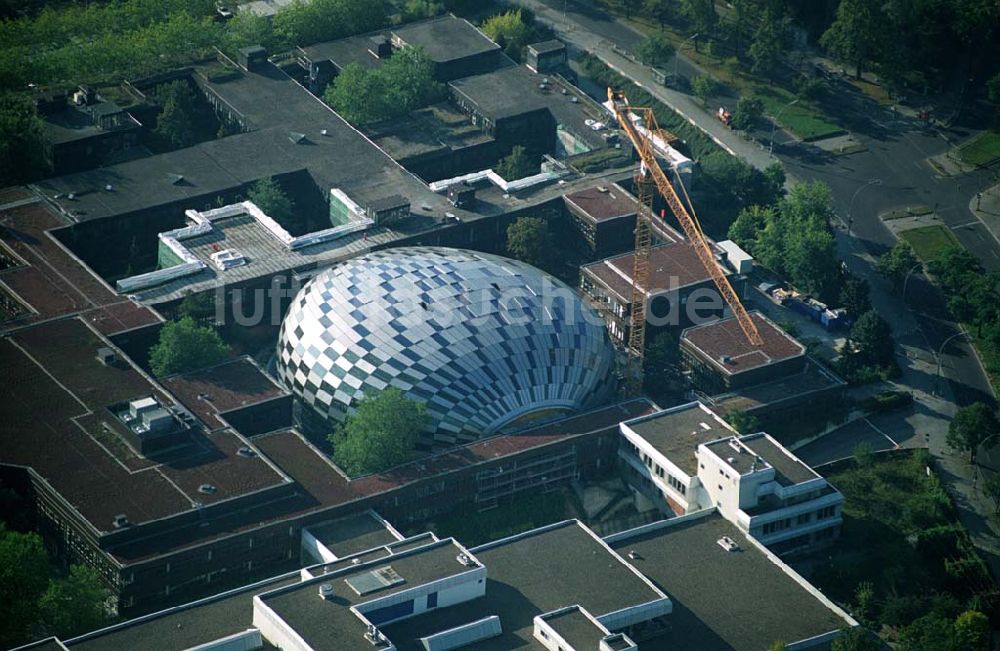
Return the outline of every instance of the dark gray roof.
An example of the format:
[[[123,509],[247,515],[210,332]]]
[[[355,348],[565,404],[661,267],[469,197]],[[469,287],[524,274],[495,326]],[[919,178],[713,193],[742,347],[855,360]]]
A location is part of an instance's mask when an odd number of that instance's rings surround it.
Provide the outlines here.
[[[553,39],[545,41],[531,44],[527,47],[539,54],[565,49],[566,47],[564,43],[557,39]]]
[[[449,82],[449,86],[468,101],[474,103],[483,114],[495,120],[548,108],[549,98],[554,97],[551,91],[546,92],[538,87],[544,77],[532,72],[525,67],[514,64],[508,60],[508,65],[494,71]]]
[[[633,550],[638,554],[631,563],[664,590],[674,603],[668,633],[656,640],[661,645],[652,648],[679,649],[757,651],[768,648],[777,640],[789,644],[836,630],[848,624],[816,594],[809,591],[747,539],[735,526],[715,513],[681,522],[666,521],[664,527],[610,544],[622,554]],[[726,535],[739,543],[740,551],[728,552],[716,542]]]
[[[155,640],[155,647],[162,651],[179,651],[241,632],[253,626],[253,596],[264,591],[294,584],[300,581],[300,573],[296,571],[176,608],[131,620],[115,627],[69,640],[65,645],[75,651],[129,651],[151,647]]]
[[[627,426],[640,436],[684,472],[691,476],[697,474],[696,450],[700,444],[735,434],[720,422],[714,414],[698,403],[692,403],[626,422]]]
[[[402,651],[423,650],[418,638],[496,614],[500,617],[503,629],[502,636],[475,643],[476,651],[506,651],[517,648],[538,648],[533,636],[533,617],[578,603],[596,617],[624,608],[661,599],[661,594],[575,520],[482,546],[471,550],[487,569],[486,597],[385,626],[383,632]]]
[[[742,438],[741,442],[762,458],[775,469],[776,481],[785,486],[801,483],[818,478],[818,474],[795,457],[791,456],[765,435]]]
[[[408,45],[420,47],[429,58],[437,63],[452,61],[499,49],[498,45],[492,41],[465,19],[449,15],[404,25],[393,30],[393,34]]]
[[[598,649],[600,641],[607,634],[578,607],[574,608],[546,617],[545,621],[554,630],[576,651],[590,651]]]
[[[327,600],[318,597],[319,582],[315,581],[265,594],[259,597],[315,651],[371,651],[372,645],[364,638],[365,626],[361,619],[351,611],[351,606],[370,601],[375,595],[359,595],[346,583],[346,579],[367,575],[373,570],[389,566],[403,578],[403,582],[380,590],[376,596],[380,598],[427,583],[471,571],[456,558],[463,548],[449,539],[404,552],[370,562],[367,556],[360,565],[346,567],[326,581],[334,587],[334,598]]]
[[[379,520],[369,510],[358,514],[308,527],[308,531],[339,558],[398,541],[398,539],[384,522]]]

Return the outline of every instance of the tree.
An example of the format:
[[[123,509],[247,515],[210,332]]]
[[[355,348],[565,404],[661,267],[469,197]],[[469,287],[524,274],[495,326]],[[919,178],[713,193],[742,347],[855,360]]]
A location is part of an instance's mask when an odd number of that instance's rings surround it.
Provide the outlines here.
[[[787,257],[785,264],[788,274],[798,288],[811,295],[828,301],[836,297],[836,291],[839,280],[839,264],[836,257],[836,246],[834,236],[828,229],[810,224],[806,230],[794,231],[787,234],[785,253]]]
[[[983,489],[984,493],[993,501],[996,512],[1000,514],[1000,473],[994,473],[984,480]]]
[[[158,88],[155,97],[161,108],[156,120],[156,126],[153,131],[174,149],[188,147],[196,143],[198,139],[195,120],[197,98],[189,83],[184,80],[176,80],[164,84]]]
[[[507,55],[518,61],[522,61],[524,48],[529,44],[532,36],[532,29],[525,20],[520,9],[516,9],[497,14],[485,20],[481,26],[482,31],[492,40],[499,44]]]
[[[410,22],[436,16],[444,12],[444,4],[430,0],[406,0],[402,10],[403,22]]]
[[[247,198],[257,206],[264,213],[280,223],[285,224],[295,221],[295,204],[287,195],[277,181],[272,177],[266,177],[255,182],[248,191]]]
[[[680,9],[682,14],[688,22],[692,31],[701,36],[709,36],[714,30],[718,21],[718,15],[715,10],[715,4],[714,0],[681,0]],[[698,40],[696,37],[695,42],[695,48],[698,49]]]
[[[22,644],[30,640],[32,627],[37,621],[36,603],[45,590],[49,575],[48,559],[41,539],[36,533],[21,533],[7,530],[4,524],[0,521],[0,643],[5,648]]]
[[[646,0],[645,7],[645,11],[651,16],[656,19],[661,28],[665,27],[666,23],[674,16],[675,10],[675,0]]]
[[[758,432],[762,430],[762,425],[760,419],[755,415],[742,410],[732,412],[726,416],[726,420],[739,434],[749,434]]]
[[[158,342],[150,350],[150,365],[154,374],[160,376],[202,368],[216,364],[224,360],[230,352],[229,346],[223,341],[216,330],[211,327],[198,325],[191,317],[183,317],[178,320],[165,323],[161,330]]]
[[[701,75],[694,77],[691,81],[692,93],[702,101],[703,106],[707,106],[709,98],[718,91],[718,84],[713,78],[706,75]]]
[[[902,285],[906,276],[918,264],[918,260],[910,245],[905,241],[900,239],[894,244],[893,248],[879,257],[876,267],[881,274],[891,281],[897,289]]]
[[[44,125],[31,102],[22,96],[7,92],[0,94],[0,187],[34,180],[46,175],[51,170],[51,150],[44,133]]]
[[[330,440],[334,448],[333,458],[342,469],[351,476],[380,472],[406,460],[416,444],[418,436],[426,424],[425,406],[407,398],[398,388],[390,388],[374,395],[367,395],[359,403],[355,412],[331,434]]]
[[[955,621],[954,626],[955,637],[958,648],[967,651],[988,651],[991,647],[991,629],[989,618],[981,612],[969,610],[960,614]]]
[[[52,580],[38,602],[38,608],[42,618],[49,630],[65,639],[99,628],[110,623],[112,619],[105,604],[110,594],[102,582],[96,570],[88,566],[80,565],[72,565],[68,577],[57,580]]]
[[[542,266],[548,261],[552,244],[548,224],[544,219],[536,217],[521,216],[507,228],[507,250],[510,255],[519,260],[535,266]]]
[[[952,651],[956,648],[955,643],[955,632],[953,622],[937,614],[929,614],[917,619],[902,629],[899,634],[899,644],[897,648],[901,651]]]
[[[661,34],[654,34],[642,40],[636,47],[636,53],[639,59],[645,64],[654,66],[668,62],[674,56],[675,52],[674,47],[666,37]]]
[[[348,64],[325,91],[324,100],[345,119],[355,125],[363,125],[393,119],[440,100],[444,95],[444,86],[434,77],[434,64],[419,48],[407,47],[394,54],[387,62],[377,69],[367,69],[356,63]]]
[[[832,641],[830,651],[879,651],[881,647],[881,643],[876,639],[863,627],[858,626],[849,628],[842,629],[840,635]]]
[[[860,315],[851,329],[849,339],[846,345],[851,355],[855,356],[860,366],[869,366],[883,369],[894,365],[894,343],[889,324],[872,310]]]
[[[857,317],[871,310],[870,293],[870,288],[867,282],[862,278],[851,275],[846,279],[841,287],[838,304],[847,311],[850,316]]]
[[[735,129],[746,132],[753,130],[763,115],[764,105],[760,99],[749,97],[742,97],[738,101],[732,117],[732,125]],[[779,163],[777,169],[782,169]]]
[[[633,12],[641,8],[644,0],[621,0],[624,11],[627,19],[631,18]]]
[[[775,10],[769,8],[764,14],[763,18],[754,34],[753,39],[747,54],[752,62],[751,69],[754,74],[771,75],[779,68],[787,43],[787,37],[789,22],[787,17]]]
[[[388,3],[379,0],[295,0],[281,9],[273,16],[273,25],[275,34],[284,44],[304,46],[323,41],[334,40],[348,35],[372,31],[388,23]]]
[[[876,619],[876,610],[877,606],[874,585],[871,581],[864,581],[859,583],[855,591],[855,614],[864,625],[872,625]],[[868,453],[870,454],[870,444]]]
[[[835,56],[854,65],[856,78],[860,79],[864,64],[876,56],[886,33],[884,15],[881,8],[882,0],[841,0],[836,13],[836,18],[820,39],[820,44]]]
[[[533,160],[524,146],[519,145],[515,145],[509,154],[498,162],[495,172],[507,181],[511,181],[533,175],[538,173],[539,169],[537,162]]]
[[[658,334],[648,343],[644,360],[644,385],[648,393],[655,399],[663,397],[678,385],[682,375],[678,335],[671,331],[665,331]]]
[[[952,419],[946,439],[947,444],[954,449],[970,452],[970,463],[974,461],[977,448],[987,439],[1000,433],[1000,424],[991,408],[982,402],[975,403],[959,408]]]
[[[787,651],[788,647],[783,641],[778,640],[772,643],[769,648],[769,651]]]
[[[216,307],[214,298],[211,292],[206,291],[202,292],[189,294],[183,298],[178,307],[178,316],[183,317],[189,317],[199,324],[211,324],[215,321],[216,313]]]

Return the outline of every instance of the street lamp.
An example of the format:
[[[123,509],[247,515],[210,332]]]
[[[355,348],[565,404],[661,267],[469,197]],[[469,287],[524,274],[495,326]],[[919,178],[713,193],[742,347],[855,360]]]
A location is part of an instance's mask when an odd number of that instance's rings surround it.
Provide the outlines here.
[[[905,304],[905,298],[907,286],[909,280],[912,273],[923,266],[923,262],[919,262],[913,266],[907,273],[904,280],[904,284],[902,290],[902,300]]]
[[[936,384],[939,385],[940,381],[942,366],[942,361],[941,357],[944,349],[949,342],[959,337],[966,336],[966,337],[970,336],[968,332],[963,330],[950,336],[944,340],[939,348],[936,356],[937,362]]]
[[[682,42],[678,47],[675,52],[675,58],[673,74],[674,83],[676,84],[677,77],[678,73],[678,62],[681,51],[688,41],[695,39],[699,36],[699,33],[696,33],[690,37],[689,37]]]
[[[788,108],[801,101],[797,98],[796,98],[781,108],[776,116],[772,120],[772,127],[769,144],[769,156],[773,156],[773,141],[776,125],[782,113]]]
[[[861,191],[870,186],[879,186],[882,184],[882,180],[877,178],[870,179],[856,190],[851,199],[847,213],[848,231],[848,235],[851,235],[853,223],[852,213],[854,202]]]

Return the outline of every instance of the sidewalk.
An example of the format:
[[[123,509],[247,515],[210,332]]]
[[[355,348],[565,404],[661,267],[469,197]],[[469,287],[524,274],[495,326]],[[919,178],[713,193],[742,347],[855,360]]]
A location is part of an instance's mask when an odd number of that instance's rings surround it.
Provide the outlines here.
[[[978,218],[996,240],[1000,241],[1000,182],[975,195],[970,199],[969,208],[970,212]]]

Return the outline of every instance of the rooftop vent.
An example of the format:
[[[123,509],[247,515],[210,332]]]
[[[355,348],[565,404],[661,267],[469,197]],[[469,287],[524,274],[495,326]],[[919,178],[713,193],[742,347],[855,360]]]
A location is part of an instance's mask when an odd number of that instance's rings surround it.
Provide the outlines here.
[[[211,484],[206,483],[200,485],[198,489],[199,492],[205,494],[213,494],[217,492],[217,488]]]
[[[115,352],[111,348],[105,347],[98,347],[96,354],[96,359],[105,366],[115,366],[117,359]]]
[[[105,191],[109,192],[113,192],[114,190],[114,188],[112,184],[106,184],[105,187]]]
[[[731,538],[727,536],[724,536],[717,541],[717,542],[722,548],[728,552],[734,552],[740,549],[739,545]]]
[[[469,567],[474,567],[478,565],[470,556],[463,552],[461,552],[457,555],[456,560],[464,566]]]
[[[291,131],[288,135],[290,141],[295,144],[301,144],[306,141],[306,137],[304,133],[297,132]]]
[[[172,173],[168,173],[167,177],[169,181],[172,185],[180,185],[184,183],[185,179],[184,175],[180,174]]]
[[[604,193],[608,193],[610,189],[605,186],[600,186],[597,188],[599,192]]]
[[[252,458],[257,456],[257,453],[252,449],[248,447],[244,446],[238,449],[237,452],[238,455],[245,458]]]
[[[721,355],[719,358],[720,363],[726,365],[730,364],[732,361],[731,357],[728,355]]]
[[[634,550],[630,550],[627,555],[630,560],[636,560],[640,558],[640,555]]]
[[[128,519],[125,514],[119,514],[114,516],[113,525],[115,529],[120,529],[128,527],[130,524]]]
[[[231,249],[223,249],[209,255],[213,264],[221,271],[240,266],[246,264],[246,259],[242,254],[235,250]]]
[[[369,624],[365,633],[365,637],[369,642],[375,646],[382,646],[386,641],[386,639],[375,625]]]
[[[351,564],[354,565],[358,565],[362,563],[362,559],[357,557],[356,557],[351,560]]]
[[[332,599],[334,595],[334,586],[330,583],[323,583],[319,585],[318,593],[321,599],[328,600]]]

